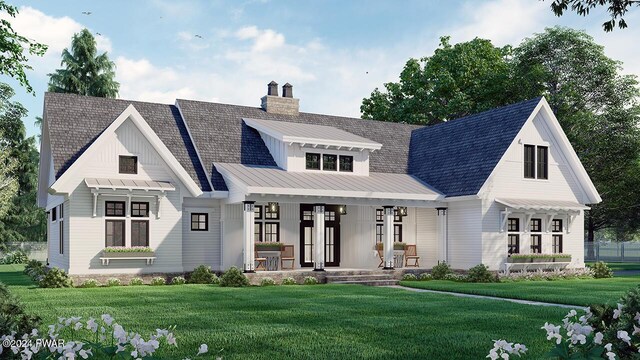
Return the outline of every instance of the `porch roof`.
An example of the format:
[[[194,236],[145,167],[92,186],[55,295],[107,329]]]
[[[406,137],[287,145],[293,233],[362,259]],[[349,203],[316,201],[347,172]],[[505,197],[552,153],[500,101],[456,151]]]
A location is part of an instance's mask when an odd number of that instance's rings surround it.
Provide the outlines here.
[[[175,189],[174,185],[168,182],[148,180],[128,179],[88,178],[85,178],[85,183],[88,187],[93,189],[130,190],[162,191],[174,191]]]
[[[221,163],[214,163],[215,167],[231,185],[230,192],[243,193],[241,196],[253,194],[319,196],[378,199],[417,200],[435,201],[443,199],[443,195],[409,174],[371,173],[367,176],[348,175],[320,173],[291,172],[275,167]]]
[[[497,202],[506,206],[514,210],[537,211],[572,211],[589,209],[589,207],[574,201],[537,199],[521,199],[504,198],[495,200]]]

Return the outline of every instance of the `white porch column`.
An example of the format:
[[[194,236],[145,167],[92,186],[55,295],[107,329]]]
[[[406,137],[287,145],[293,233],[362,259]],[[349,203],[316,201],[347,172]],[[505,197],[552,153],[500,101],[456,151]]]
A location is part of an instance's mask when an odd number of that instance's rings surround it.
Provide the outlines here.
[[[244,201],[243,204],[243,269],[245,273],[251,273],[255,271],[255,224],[254,201]]]
[[[313,225],[314,239],[315,242],[314,247],[314,271],[324,271],[325,259],[325,204],[315,204],[313,209],[314,221]]]
[[[448,262],[448,232],[447,207],[436,207],[437,214],[438,244],[438,262]]]
[[[384,269],[394,269],[394,206],[383,206],[384,211],[383,234],[383,249],[384,265]]]

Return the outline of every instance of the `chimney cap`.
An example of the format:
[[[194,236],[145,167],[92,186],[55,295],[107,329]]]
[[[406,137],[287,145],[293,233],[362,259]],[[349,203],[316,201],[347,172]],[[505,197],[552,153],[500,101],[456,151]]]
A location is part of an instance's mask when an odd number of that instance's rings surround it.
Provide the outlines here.
[[[289,83],[285,83],[287,84],[283,85],[283,97],[290,98],[294,97],[293,96],[292,85]]]
[[[267,95],[272,96],[278,96],[278,84],[274,81],[272,80],[268,85],[268,90]]]
[[[287,82],[287,83],[282,86],[284,87],[292,87],[292,85],[291,84]]]
[[[279,85],[273,80],[269,83],[267,84],[269,85]]]

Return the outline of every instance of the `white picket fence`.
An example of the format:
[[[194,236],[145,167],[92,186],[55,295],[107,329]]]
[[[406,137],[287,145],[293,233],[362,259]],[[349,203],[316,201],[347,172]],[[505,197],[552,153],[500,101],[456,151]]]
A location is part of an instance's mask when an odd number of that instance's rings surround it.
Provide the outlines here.
[[[593,243],[585,242],[585,260],[588,261],[623,262],[640,262],[640,242],[594,242]]]
[[[0,250],[0,258],[4,256],[6,252],[12,252],[18,250],[20,250],[26,253],[30,259],[34,259],[42,261],[46,261],[47,257],[47,242],[21,242],[19,243],[7,243],[6,246],[7,250],[5,251]]]

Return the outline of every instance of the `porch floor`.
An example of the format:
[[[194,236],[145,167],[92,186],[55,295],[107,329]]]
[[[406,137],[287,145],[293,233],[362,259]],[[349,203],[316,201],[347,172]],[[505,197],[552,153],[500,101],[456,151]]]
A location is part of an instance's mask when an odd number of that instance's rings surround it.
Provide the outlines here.
[[[397,268],[392,270],[376,269],[346,268],[325,268],[325,271],[315,271],[310,268],[303,268],[288,270],[266,271],[260,271],[245,274],[253,285],[259,285],[263,278],[272,278],[279,285],[284,278],[290,277],[296,280],[299,284],[303,283],[304,278],[311,276],[317,279],[319,283],[347,283],[354,284],[361,283],[365,285],[389,285],[393,282],[399,281],[405,273],[419,274],[427,271],[430,269],[409,267],[410,268]]]

